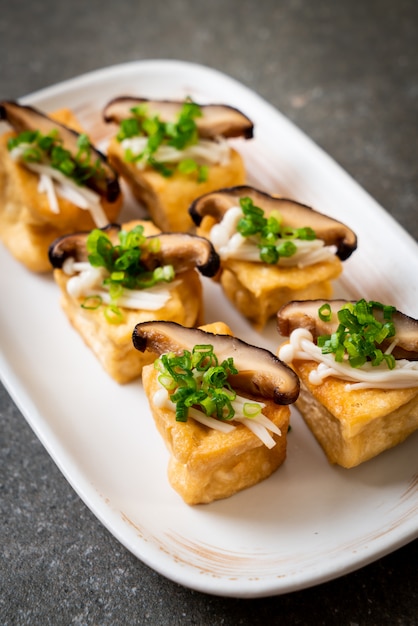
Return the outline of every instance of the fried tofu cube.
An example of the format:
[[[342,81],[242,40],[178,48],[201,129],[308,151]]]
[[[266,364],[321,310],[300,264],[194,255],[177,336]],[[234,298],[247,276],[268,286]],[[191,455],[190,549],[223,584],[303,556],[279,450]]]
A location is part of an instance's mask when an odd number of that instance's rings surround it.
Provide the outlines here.
[[[101,307],[95,310],[87,309],[82,307],[83,298],[75,298],[68,293],[67,284],[71,277],[61,269],[54,269],[54,278],[60,289],[62,307],[72,325],[81,336],[87,346],[92,350],[107,373],[120,384],[125,384],[140,376],[144,365],[152,362],[157,356],[150,353],[139,353],[132,345],[132,330],[138,322],[153,320],[169,320],[192,327],[203,322],[202,288],[199,273],[194,269],[187,270],[178,275],[172,285],[167,284],[170,291],[170,298],[163,307],[157,310],[141,310],[119,307],[123,314],[123,322],[116,324],[108,322]],[[144,235],[149,236],[160,232],[151,222],[137,220],[123,226],[124,230],[131,230],[136,224],[144,225]]]
[[[273,435],[276,444],[271,448],[267,448],[245,425],[237,423],[235,430],[229,433],[223,433],[201,424],[190,418],[185,422],[176,422],[174,410],[162,407],[154,399],[159,387],[157,378],[158,373],[153,364],[143,367],[142,378],[144,387],[156,425],[171,455],[168,467],[168,477],[171,485],[187,504],[192,505],[208,503],[218,499],[226,498],[267,478],[282,465],[286,457],[287,434],[290,415],[289,407],[276,404],[272,401],[263,399],[265,407],[262,412],[281,430],[281,436]],[[232,334],[230,329],[223,323],[217,323],[213,325],[202,326],[203,330],[220,334]],[[251,397],[252,401],[262,400]]]
[[[294,360],[292,367],[301,380],[301,392],[295,405],[299,410],[308,426],[322,447],[330,463],[337,464],[346,468],[352,468],[399,444],[418,428],[418,388],[391,389],[387,390],[374,388],[346,391],[346,381],[331,377],[324,379],[320,385],[313,385],[309,380],[309,373],[318,365],[314,362],[310,361]]]
[[[16,134],[12,132],[6,132],[0,138],[0,239],[15,258],[33,272],[47,272],[52,270],[48,257],[48,246],[58,237],[79,230],[88,230],[96,226],[89,211],[80,208],[65,198],[57,196],[59,210],[56,214],[51,208],[46,194],[38,192],[39,176],[11,158],[7,146],[8,140]],[[83,132],[78,121],[69,109],[61,109],[49,117],[79,132]],[[115,221],[120,211],[122,203],[122,193],[113,203],[102,198],[102,207],[110,222]]]
[[[117,139],[113,138],[110,142],[107,152],[110,163],[126,181],[136,199],[145,206],[153,222],[164,232],[188,232],[193,230],[193,223],[189,214],[188,209],[193,200],[199,196],[221,187],[228,187],[244,183],[246,175],[244,162],[240,154],[234,149],[230,149],[230,162],[224,165],[218,164],[209,166],[207,179],[199,183],[196,175],[184,175],[176,170],[168,179],[150,166],[140,169],[133,163],[127,162],[124,157],[124,151]]]

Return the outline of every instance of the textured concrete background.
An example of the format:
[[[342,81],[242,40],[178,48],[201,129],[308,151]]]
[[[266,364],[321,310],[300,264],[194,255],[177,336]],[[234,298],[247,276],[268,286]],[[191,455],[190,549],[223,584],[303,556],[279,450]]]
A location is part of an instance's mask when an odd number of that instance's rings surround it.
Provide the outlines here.
[[[321,146],[417,239],[418,158],[417,126],[418,78],[418,3],[414,0],[369,0],[365,2],[322,0],[263,0],[159,1],[98,0],[65,2],[16,0],[2,3],[0,14],[0,99],[17,97],[97,68],[133,60],[156,58],[174,58],[210,65],[245,83],[284,113]],[[182,588],[156,574],[126,551],[89,512],[56,468],[5,391],[0,386],[0,493],[2,557],[0,561],[0,624],[152,624],[171,625],[284,624],[417,625],[418,606],[417,583],[418,540],[359,571],[321,586],[281,597],[246,601],[211,597]],[[0,306],[6,306],[3,293]]]

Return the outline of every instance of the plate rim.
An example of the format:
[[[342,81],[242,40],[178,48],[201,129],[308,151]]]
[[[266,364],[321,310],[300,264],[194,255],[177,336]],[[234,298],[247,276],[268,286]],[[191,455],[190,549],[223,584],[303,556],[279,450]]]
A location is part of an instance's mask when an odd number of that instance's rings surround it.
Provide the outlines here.
[[[94,497],[90,491],[85,489],[84,477],[74,477],[68,466],[73,464],[66,459],[66,453],[52,445],[55,439],[47,424],[42,421],[42,416],[32,418],[37,412],[26,389],[22,390],[21,383],[0,352],[0,372],[5,387],[24,417],[62,473],[86,505],[106,528],[115,536],[120,543],[147,565],[162,575],[186,587],[214,595],[233,597],[262,597],[281,594],[310,587],[333,579],[360,568],[393,551],[407,544],[418,536],[418,528],[414,528],[412,521],[408,524],[404,522],[403,533],[396,535],[396,541],[389,545],[383,543],[379,550],[370,553],[364,552],[363,557],[345,564],[343,569],[336,567],[325,572],[317,571],[316,576],[308,575],[302,576],[286,585],[277,583],[255,582],[237,590],[232,582],[230,588],[225,588],[225,580],[220,584],[209,584],[206,578],[191,584],[190,575],[179,568],[176,576],[156,564],[148,553],[139,555],[131,532],[127,535],[120,532],[120,527],[113,515],[109,516],[109,507],[95,491]],[[201,73],[205,72],[218,79],[249,94],[269,109],[275,115],[281,116],[291,128],[291,133],[296,132],[342,172],[344,176],[372,201],[384,220],[390,219],[388,224],[402,235],[411,252],[416,252],[416,242],[389,213],[376,203],[362,187],[326,153],[295,125],[265,100],[245,85],[214,68],[186,61],[170,59],[149,59],[117,64],[90,71],[36,91],[18,99],[23,103],[35,103],[73,90],[95,81],[105,81],[116,72],[128,74],[134,74],[146,67],[148,72],[167,67]]]

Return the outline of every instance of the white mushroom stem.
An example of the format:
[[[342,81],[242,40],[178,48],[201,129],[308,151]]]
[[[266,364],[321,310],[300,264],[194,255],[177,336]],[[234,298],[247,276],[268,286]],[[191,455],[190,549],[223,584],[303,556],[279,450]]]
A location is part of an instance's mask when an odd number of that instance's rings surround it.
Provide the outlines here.
[[[358,368],[351,367],[348,361],[336,362],[333,354],[323,354],[321,348],[314,343],[312,334],[306,329],[299,328],[291,332],[289,343],[283,345],[279,351],[279,358],[286,363],[292,363],[294,359],[314,361],[318,363],[317,368],[311,371],[309,377],[310,382],[315,385],[321,384],[325,378],[332,376],[349,382],[345,390],[363,389],[367,388],[394,389],[418,387],[418,361],[396,360],[394,369],[390,370],[385,364],[373,366],[369,362]]]
[[[26,145],[25,143],[15,148],[10,152],[11,158],[16,161],[22,162],[27,168],[39,176],[39,180],[38,191],[46,193],[51,212],[55,214],[59,214],[59,204],[57,199],[57,195],[68,200],[79,208],[85,210],[89,210],[95,225],[99,228],[106,226],[109,222],[101,204],[100,196],[94,191],[84,186],[77,185],[72,179],[68,177],[59,170],[47,164],[21,161],[21,156]]]
[[[253,262],[260,262],[260,254],[259,241],[257,237],[244,237],[237,230],[238,221],[244,217],[242,209],[236,205],[226,211],[221,221],[213,226],[209,235],[210,240],[221,259],[236,259]],[[320,239],[308,240],[294,239],[281,240],[293,243],[297,251],[289,257],[280,256],[277,265],[285,267],[297,267],[301,268],[321,262],[328,261],[335,257],[337,249],[335,245],[325,246],[324,241]]]
[[[217,164],[225,165],[229,162],[230,156],[230,149],[227,142],[224,138],[220,137],[215,140],[200,139],[196,144],[189,146],[182,150],[179,150],[171,146],[165,145],[160,146],[152,156],[159,162],[172,163],[178,163],[183,160],[188,159],[193,159],[204,164]],[[146,149],[148,137],[134,137],[132,138],[124,139],[121,144],[124,150],[130,150],[134,156],[140,156]],[[146,160],[139,158],[136,162],[137,167],[141,169],[147,165]]]
[[[276,445],[276,442],[269,432],[272,432],[279,436],[282,434],[279,428],[267,417],[261,413],[261,409],[265,406],[263,403],[258,403],[251,401],[251,404],[259,404],[260,411],[254,418],[245,417],[243,411],[245,404],[249,402],[247,398],[238,395],[232,404],[236,412],[232,420],[227,421],[223,421],[208,415],[192,406],[188,410],[188,416],[205,426],[227,434],[233,431],[237,427],[232,422],[237,422],[242,424],[252,432],[256,436],[270,449]],[[159,387],[153,397],[154,403],[160,408],[165,407],[175,412],[176,406],[170,399],[168,391],[159,383]]]

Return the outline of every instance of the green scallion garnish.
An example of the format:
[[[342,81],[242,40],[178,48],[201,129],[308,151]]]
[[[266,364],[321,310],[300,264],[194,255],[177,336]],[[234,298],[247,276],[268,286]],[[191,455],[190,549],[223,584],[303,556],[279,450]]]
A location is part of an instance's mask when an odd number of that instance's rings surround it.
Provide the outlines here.
[[[86,134],[79,134],[77,141],[77,153],[73,154],[63,146],[58,130],[54,129],[45,136],[39,130],[31,131],[24,131],[8,140],[8,150],[11,151],[17,148],[21,149],[21,157],[24,162],[31,163],[39,163],[52,167],[74,181],[77,185],[82,186],[90,179],[94,177],[104,177],[105,173],[99,158],[93,162],[90,143]]]
[[[321,320],[327,322],[331,321],[332,313],[330,304],[326,303],[325,302],[318,310],[318,315]]]
[[[159,161],[155,157],[157,150],[164,145],[170,146],[180,151],[198,143],[199,137],[195,119],[202,116],[201,108],[194,102],[187,100],[182,105],[176,122],[164,122],[157,116],[149,116],[146,104],[131,108],[132,117],[122,120],[117,136],[118,142],[135,137],[147,137],[147,143],[142,153],[135,155],[129,148],[125,152],[125,159],[129,162],[143,161],[165,177],[170,177],[176,170],[186,175],[196,174],[198,182],[204,182],[208,175],[208,167],[200,165],[193,159],[184,159],[177,165],[168,165]]]
[[[281,215],[277,212],[272,212],[267,219],[262,208],[255,206],[252,199],[248,197],[241,197],[239,202],[244,216],[238,221],[237,230],[243,237],[252,237],[257,239],[258,245],[260,252],[260,260],[268,264],[277,264],[281,257],[292,257],[297,251],[297,245],[290,239],[308,240],[312,240],[316,239],[316,235],[312,228],[308,227],[297,228],[293,228],[283,225]]]
[[[116,303],[126,289],[146,289],[163,282],[171,282],[175,276],[173,265],[158,266],[152,270],[148,270],[141,261],[141,257],[144,252],[157,252],[160,245],[158,238],[147,239],[143,232],[145,228],[141,225],[137,225],[130,231],[120,230],[119,235],[119,244],[114,245],[106,233],[99,229],[92,230],[87,239],[88,262],[94,267],[102,267],[106,269],[108,274],[102,284],[108,288],[112,304],[105,306],[105,317],[111,323],[120,323],[123,319],[123,315]],[[91,302],[95,303],[94,310],[100,305],[96,296],[88,296],[82,304],[83,308],[92,309]]]
[[[108,323],[117,325],[123,322],[123,316],[122,312],[119,307],[114,304],[110,304],[105,307],[104,311],[104,315]]]
[[[102,304],[102,297],[99,295],[91,295],[86,297],[81,305],[81,307],[87,310],[97,310]]]
[[[395,336],[395,328],[392,317],[397,308],[385,305],[378,302],[362,299],[355,303],[346,303],[337,313],[339,323],[335,332],[328,335],[320,335],[317,340],[317,344],[322,350],[322,354],[334,354],[335,361],[340,362],[347,361],[353,368],[358,368],[367,363],[377,366],[384,362],[390,370],[395,367],[395,358],[390,354],[383,353],[380,346],[382,342]],[[327,303],[319,307],[318,314],[322,321],[331,321],[331,307]],[[383,315],[383,321],[379,321],[374,314],[374,309],[380,310]]]
[[[192,351],[184,350],[182,354],[177,355],[171,352],[162,355],[155,361],[154,366],[159,372],[158,377],[159,382],[169,393],[170,400],[176,405],[176,421],[187,421],[189,408],[194,407],[208,415],[221,420],[232,420],[235,414],[235,410],[232,405],[237,396],[236,392],[232,389],[228,381],[229,375],[238,373],[231,356],[220,363],[211,344],[207,344],[193,346]],[[244,416],[249,418],[257,416],[260,412],[260,405],[253,402],[244,402],[243,409]]]

